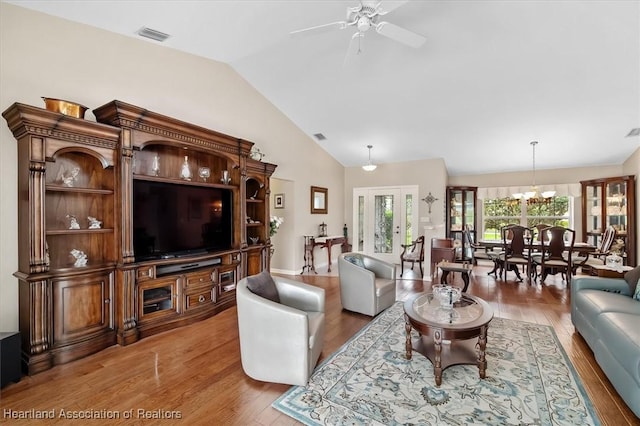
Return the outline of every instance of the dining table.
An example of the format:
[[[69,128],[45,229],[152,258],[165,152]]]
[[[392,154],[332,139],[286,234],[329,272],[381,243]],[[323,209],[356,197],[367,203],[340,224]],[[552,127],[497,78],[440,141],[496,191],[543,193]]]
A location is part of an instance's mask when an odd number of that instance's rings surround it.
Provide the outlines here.
[[[496,274],[499,268],[503,267],[499,254],[493,250],[497,248],[504,248],[506,243],[502,240],[479,240],[476,245],[476,249],[480,249],[484,248],[488,253],[494,252],[496,256],[490,256],[490,257],[494,264],[493,269],[487,274]],[[585,256],[586,254],[594,252],[597,249],[595,245],[585,242],[575,242],[571,251],[571,255],[576,254],[580,256]],[[531,245],[533,252],[541,252],[541,241],[537,240],[531,243]],[[521,278],[517,269],[514,270],[519,280]],[[526,241],[526,246],[528,246],[530,242]],[[508,245],[509,241],[507,240],[506,244]]]

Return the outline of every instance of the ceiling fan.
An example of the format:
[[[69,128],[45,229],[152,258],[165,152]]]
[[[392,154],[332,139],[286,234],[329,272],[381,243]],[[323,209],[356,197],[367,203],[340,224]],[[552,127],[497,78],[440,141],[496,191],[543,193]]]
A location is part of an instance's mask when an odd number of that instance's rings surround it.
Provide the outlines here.
[[[357,47],[357,54],[361,53],[362,49],[362,40],[365,34],[369,29],[374,28],[377,33],[414,48],[418,48],[426,41],[425,37],[419,34],[385,21],[381,21],[381,17],[407,3],[410,0],[398,1],[394,1],[387,4],[383,1],[378,2],[374,1],[361,0],[358,6],[347,8],[347,16],[346,20],[315,26],[294,31],[290,33],[293,36],[310,33],[315,33],[333,29],[345,29],[349,27],[354,27],[357,31],[352,37],[349,50],[352,51]]]

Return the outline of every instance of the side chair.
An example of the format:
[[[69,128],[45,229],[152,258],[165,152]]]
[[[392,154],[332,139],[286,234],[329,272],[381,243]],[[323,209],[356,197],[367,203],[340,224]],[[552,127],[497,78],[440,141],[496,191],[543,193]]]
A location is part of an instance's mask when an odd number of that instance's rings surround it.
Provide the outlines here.
[[[403,251],[400,256],[401,262],[401,272],[400,277],[403,277],[404,262],[411,262],[411,269],[413,270],[416,261],[419,265],[421,276],[425,275],[423,274],[424,251],[424,236],[420,236],[409,244],[402,244]]]

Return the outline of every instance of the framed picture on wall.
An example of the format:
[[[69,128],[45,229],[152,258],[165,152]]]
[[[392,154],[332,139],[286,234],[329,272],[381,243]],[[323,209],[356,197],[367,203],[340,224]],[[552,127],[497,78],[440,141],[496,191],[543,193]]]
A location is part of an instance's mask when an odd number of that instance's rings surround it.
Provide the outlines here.
[[[328,189],[326,188],[311,186],[311,214],[328,214]]]
[[[274,208],[279,209],[285,208],[284,207],[284,194],[275,194],[274,197]]]

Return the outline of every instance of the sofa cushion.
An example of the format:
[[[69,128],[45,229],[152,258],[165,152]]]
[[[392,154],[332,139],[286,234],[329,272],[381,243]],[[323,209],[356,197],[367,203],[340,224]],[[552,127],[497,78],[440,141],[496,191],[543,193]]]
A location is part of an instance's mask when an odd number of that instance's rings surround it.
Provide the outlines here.
[[[636,382],[640,387],[640,327],[638,327],[638,316],[633,314],[614,312],[608,312],[599,316],[596,322],[596,328],[603,344],[617,361]]]
[[[280,304],[280,300],[276,285],[268,271],[264,270],[259,274],[247,277],[247,288],[253,293],[260,296]]]
[[[395,290],[395,281],[385,278],[381,278],[375,277],[375,293],[377,297],[379,297],[385,294]]]
[[[585,289],[576,293],[574,302],[577,309],[586,317],[594,321],[599,314],[606,312],[619,312],[640,315],[640,303],[632,298],[628,296],[617,293],[613,293],[600,290],[589,289]]]
[[[640,301],[640,279],[639,279],[636,285],[636,288],[634,293],[633,296],[634,299]]]
[[[634,295],[635,292],[637,287],[637,284],[640,279],[640,265],[633,269],[629,271],[628,271],[624,274],[624,278],[627,283],[629,286],[631,295]]]

